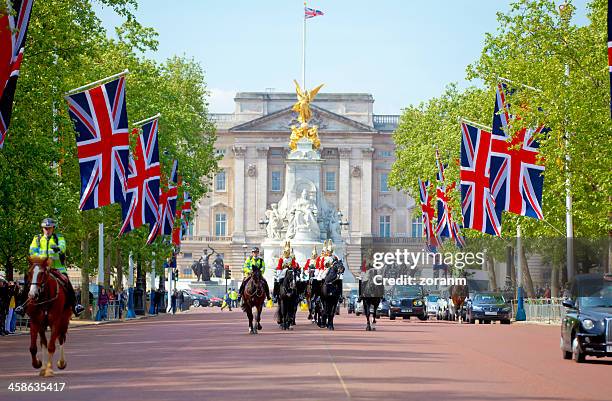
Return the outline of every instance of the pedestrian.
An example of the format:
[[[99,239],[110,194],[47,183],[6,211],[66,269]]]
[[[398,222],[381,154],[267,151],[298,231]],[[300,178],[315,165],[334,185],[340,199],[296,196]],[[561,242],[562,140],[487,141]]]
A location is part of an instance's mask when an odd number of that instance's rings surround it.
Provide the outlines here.
[[[171,302],[172,314],[174,314],[176,313],[176,309],[177,297],[178,293],[176,289],[175,289],[172,294],[171,297]]]
[[[17,296],[15,284],[13,281],[8,283],[7,291],[8,295],[8,305],[6,317],[4,324],[5,326],[5,332],[8,334],[13,334],[14,332],[13,322],[14,316],[14,311],[16,304],[16,296]]]
[[[98,298],[98,306],[99,320],[108,320],[107,311],[109,301],[109,297],[107,293],[105,288],[102,288]]]
[[[0,336],[4,336],[8,334],[5,329],[5,325],[4,323],[6,320],[8,309],[8,301],[9,303],[8,294],[8,286],[6,281],[2,278],[0,278]]]
[[[235,288],[231,288],[230,291],[230,298],[232,306],[232,307],[236,308],[238,306],[237,304],[238,294]]]
[[[185,309],[184,300],[185,302],[184,295],[183,291],[180,291],[179,294],[179,299],[180,311],[184,311]]]

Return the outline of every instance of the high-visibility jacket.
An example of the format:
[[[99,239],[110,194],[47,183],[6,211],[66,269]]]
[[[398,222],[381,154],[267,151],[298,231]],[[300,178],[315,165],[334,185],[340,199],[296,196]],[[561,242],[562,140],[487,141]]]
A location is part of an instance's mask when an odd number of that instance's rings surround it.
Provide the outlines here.
[[[251,274],[254,266],[258,267],[262,275],[264,274],[265,270],[265,264],[263,259],[261,258],[254,258],[251,256],[246,259],[244,263],[243,270],[244,275],[246,276]]]
[[[66,250],[66,242],[63,234],[54,234],[49,237],[42,235],[38,235],[34,237],[31,243],[29,251],[29,256],[44,258],[48,257],[52,261],[50,267],[58,270],[63,273],[67,273],[66,267],[65,267],[60,258],[60,253],[65,254]],[[60,250],[59,252],[55,252],[52,248],[56,244]]]

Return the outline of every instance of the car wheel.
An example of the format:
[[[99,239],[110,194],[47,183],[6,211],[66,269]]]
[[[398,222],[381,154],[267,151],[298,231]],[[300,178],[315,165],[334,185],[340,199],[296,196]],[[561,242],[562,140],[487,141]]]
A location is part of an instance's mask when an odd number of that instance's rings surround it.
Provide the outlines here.
[[[360,316],[362,314],[359,312],[355,312],[356,317],[357,316]]]
[[[195,307],[199,307],[200,305],[200,304],[199,300],[194,300],[193,305]]]
[[[491,321],[489,320],[484,320],[483,323],[486,324],[491,324]]]
[[[511,324],[511,323],[510,319],[505,319],[507,320],[503,320],[502,319],[501,324],[505,324],[507,325]]]
[[[424,321],[428,320],[428,316],[426,315],[422,316],[418,316],[419,320]]]
[[[575,362],[577,363],[581,363],[585,361],[585,355],[580,349],[579,343],[577,338],[575,337],[572,342],[572,356]]]

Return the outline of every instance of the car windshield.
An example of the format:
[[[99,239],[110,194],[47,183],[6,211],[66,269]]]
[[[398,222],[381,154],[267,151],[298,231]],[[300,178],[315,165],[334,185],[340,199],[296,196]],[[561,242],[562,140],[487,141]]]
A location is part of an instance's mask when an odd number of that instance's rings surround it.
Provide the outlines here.
[[[436,301],[440,298],[438,296],[434,295],[430,295],[426,297],[429,302],[438,302]]]
[[[501,304],[505,303],[505,299],[502,295],[492,294],[476,294],[473,300],[473,303],[478,304]]]
[[[396,297],[418,297],[422,296],[422,291],[421,287],[417,286],[397,286],[394,290],[393,295]]]
[[[582,307],[612,307],[612,281],[610,280],[590,281],[584,285],[580,286],[578,301]]]

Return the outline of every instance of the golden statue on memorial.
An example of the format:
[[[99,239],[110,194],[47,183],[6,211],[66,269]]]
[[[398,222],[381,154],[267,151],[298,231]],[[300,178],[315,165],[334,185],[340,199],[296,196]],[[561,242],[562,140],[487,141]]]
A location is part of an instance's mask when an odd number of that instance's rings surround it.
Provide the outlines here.
[[[318,126],[309,127],[308,123],[312,117],[312,112],[310,108],[310,103],[312,102],[323,85],[322,84],[309,91],[305,89],[303,92],[296,80],[294,80],[296,87],[296,92],[298,100],[293,106],[292,110],[298,113],[299,126],[291,126],[290,148],[293,152],[297,147],[297,142],[302,138],[308,138],[312,143],[314,149],[319,149],[320,145],[320,141],[318,135]]]

